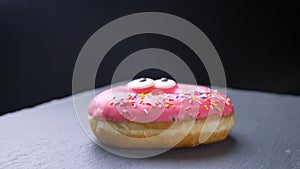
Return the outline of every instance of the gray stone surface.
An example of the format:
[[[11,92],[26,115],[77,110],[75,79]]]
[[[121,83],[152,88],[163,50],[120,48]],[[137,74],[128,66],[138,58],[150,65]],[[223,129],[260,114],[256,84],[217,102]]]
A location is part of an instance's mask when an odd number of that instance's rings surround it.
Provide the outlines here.
[[[274,169],[295,168],[300,168],[300,96],[281,95],[249,91],[234,90],[230,89],[227,93],[232,99],[235,104],[235,109],[236,125],[226,140],[215,144],[192,148],[171,150],[163,154],[154,157],[143,159],[132,159],[119,157],[101,149],[88,138],[81,128],[78,122],[75,114],[71,97],[61,99],[48,102],[37,106],[12,113],[7,114],[0,117],[0,169],[19,168],[85,168],[89,169],[94,168],[116,168],[120,169],[147,168],[204,168],[208,169],[217,168],[228,168],[232,169],[249,168],[270,168]]]

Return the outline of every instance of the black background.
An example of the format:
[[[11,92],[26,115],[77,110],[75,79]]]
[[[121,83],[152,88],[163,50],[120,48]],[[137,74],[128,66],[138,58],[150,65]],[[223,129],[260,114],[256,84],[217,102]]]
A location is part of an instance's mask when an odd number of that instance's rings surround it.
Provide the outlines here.
[[[298,7],[295,3],[287,2],[260,2],[250,1],[246,2],[212,1],[146,1],[142,0],[130,1],[118,1],[80,0],[65,1],[55,0],[27,0],[22,1],[16,0],[1,0],[0,5],[0,70],[1,74],[0,114],[35,105],[52,99],[66,96],[71,94],[73,68],[77,57],[86,40],[97,30],[107,23],[122,16],[138,12],[152,11],[170,13],[186,19],[200,28],[209,38],[218,52],[224,65],[228,86],[234,88],[291,94],[300,94],[299,61],[298,23],[299,19],[297,11]],[[98,87],[109,84],[113,70],[126,56],[135,51],[150,47],[157,47],[169,50],[180,56],[192,69],[200,84],[209,84],[207,74],[200,61],[189,48],[174,39],[158,35],[146,34],[129,38],[119,43],[107,54],[100,67],[96,81]],[[160,73],[153,76],[159,77]]]

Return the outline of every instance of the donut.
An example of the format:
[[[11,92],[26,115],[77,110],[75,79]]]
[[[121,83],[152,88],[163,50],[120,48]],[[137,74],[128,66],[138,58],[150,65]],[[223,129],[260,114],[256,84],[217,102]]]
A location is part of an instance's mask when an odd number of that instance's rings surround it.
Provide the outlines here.
[[[173,80],[165,78],[154,80],[150,78],[140,78],[131,81],[126,85],[117,86],[104,91],[95,96],[91,101],[88,108],[88,118],[91,129],[96,137],[103,143],[110,146],[125,148],[174,148],[193,147],[204,144],[214,143],[225,139],[234,125],[234,106],[229,98],[222,93],[208,87],[196,85],[177,83]]]

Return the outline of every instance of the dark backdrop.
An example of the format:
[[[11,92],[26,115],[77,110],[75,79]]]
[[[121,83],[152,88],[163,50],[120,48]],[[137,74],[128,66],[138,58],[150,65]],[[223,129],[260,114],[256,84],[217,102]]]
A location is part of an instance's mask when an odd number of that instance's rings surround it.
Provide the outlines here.
[[[0,70],[1,74],[0,114],[13,111],[21,108],[35,105],[52,99],[66,96],[71,94],[73,68],[80,49],[89,37],[102,26],[111,21],[125,15],[138,12],[155,11],[173,14],[188,20],[199,27],[208,37],[214,45],[220,56],[226,72],[228,86],[234,88],[291,94],[300,94],[299,65],[298,59],[299,53],[298,28],[296,24],[300,21],[297,14],[298,6],[289,2],[279,3],[272,1],[257,2],[251,1],[246,2],[212,1],[148,1],[142,0],[126,1],[74,0],[70,1],[54,0],[0,0]],[[173,39],[157,35],[146,34],[129,38],[116,45],[106,56],[97,74],[102,78],[95,81],[98,87],[109,83],[113,70],[124,57],[136,50],[151,47],[158,47],[172,51],[184,59],[196,75],[199,84],[209,84],[209,80],[200,60],[195,57],[193,52],[183,44]]]

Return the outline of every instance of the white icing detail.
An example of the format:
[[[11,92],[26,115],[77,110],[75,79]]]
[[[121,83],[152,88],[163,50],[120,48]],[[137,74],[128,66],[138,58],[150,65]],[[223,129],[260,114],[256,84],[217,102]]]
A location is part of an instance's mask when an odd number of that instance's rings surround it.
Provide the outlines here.
[[[155,88],[166,89],[174,87],[176,84],[177,83],[173,80],[169,79],[166,80],[168,81],[162,81],[160,78],[159,80],[155,80],[154,83]]]
[[[145,81],[141,81],[141,79],[137,79],[132,81],[128,83],[128,87],[132,89],[143,89],[148,88],[154,86],[154,82],[153,80],[149,78],[144,78],[146,79]]]

